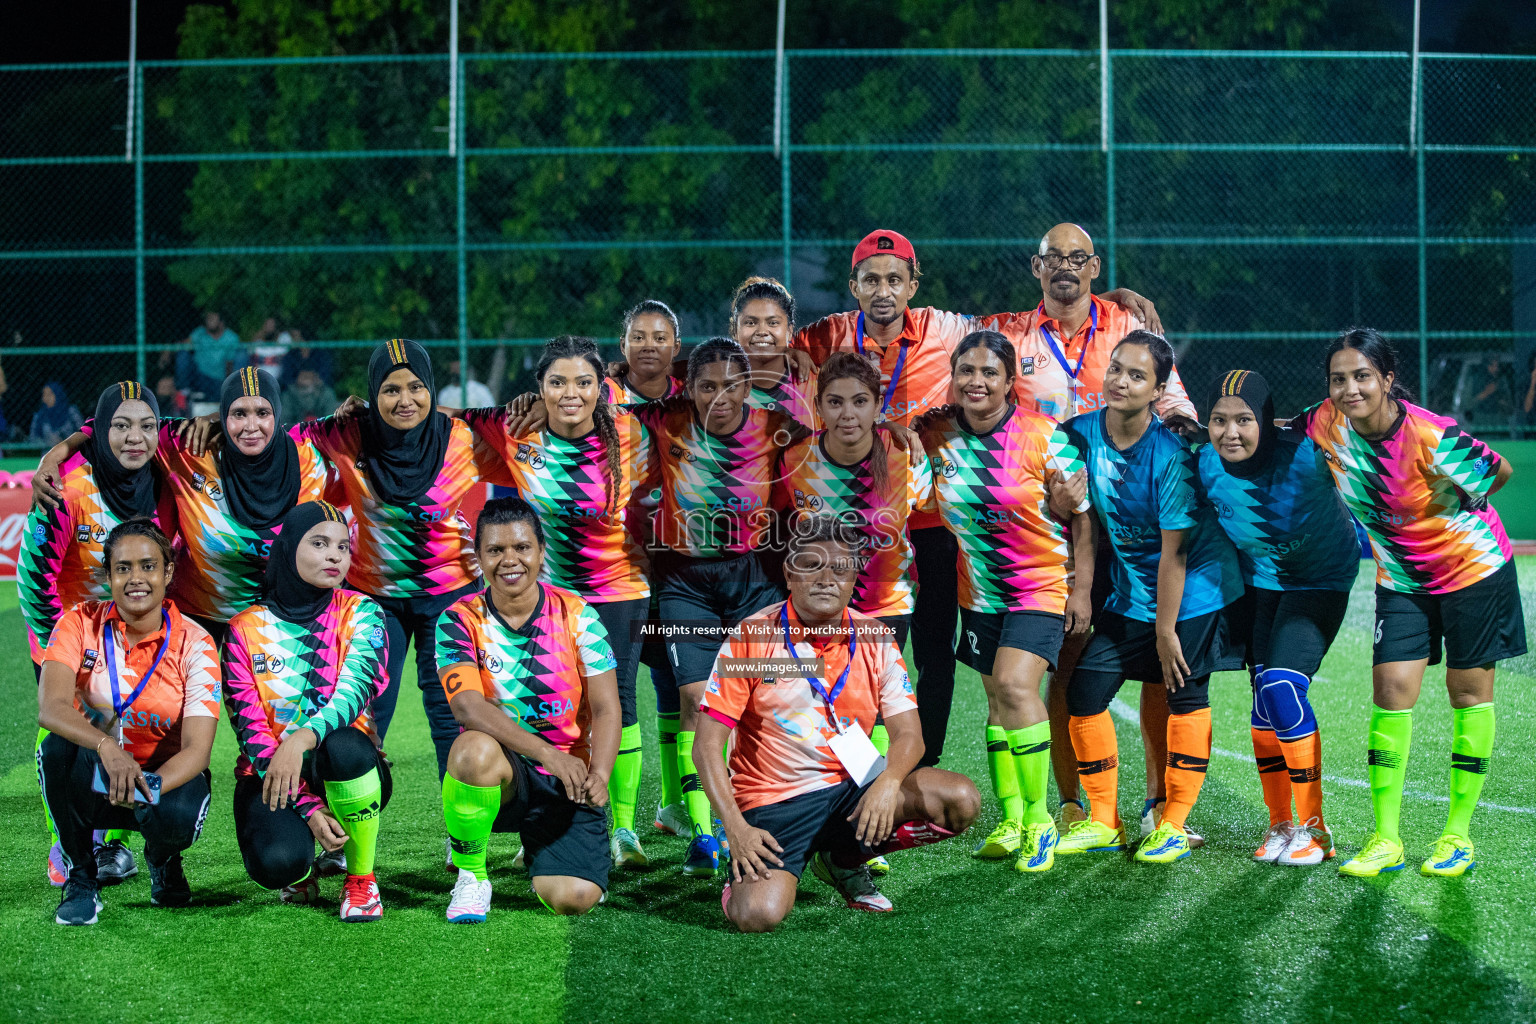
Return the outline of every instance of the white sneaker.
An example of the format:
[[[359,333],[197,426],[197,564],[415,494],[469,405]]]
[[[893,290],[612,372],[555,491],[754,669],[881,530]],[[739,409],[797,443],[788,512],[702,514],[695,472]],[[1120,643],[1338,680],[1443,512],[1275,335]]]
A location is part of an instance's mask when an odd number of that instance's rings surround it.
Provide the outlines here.
[[[1251,857],[1254,861],[1264,863],[1274,863],[1284,854],[1293,840],[1295,833],[1295,826],[1290,820],[1271,825],[1266,831],[1259,845]]]
[[[1335,853],[1331,831],[1325,826],[1297,826],[1288,845],[1276,862],[1280,864],[1292,866],[1309,866],[1319,864],[1334,857]]]
[[[451,895],[446,915],[448,923],[482,923],[486,920],[491,901],[492,887],[489,880],[479,881],[473,872],[461,869]]]
[[[855,868],[847,869],[836,866],[824,852],[817,852],[811,862],[812,871],[816,877],[836,890],[850,909],[872,912],[888,912],[894,909],[892,903],[875,886],[867,864],[861,864]]]
[[[685,805],[681,803],[667,805],[658,805],[654,822],[654,828],[664,833],[678,836],[691,837],[692,833],[692,826]]]

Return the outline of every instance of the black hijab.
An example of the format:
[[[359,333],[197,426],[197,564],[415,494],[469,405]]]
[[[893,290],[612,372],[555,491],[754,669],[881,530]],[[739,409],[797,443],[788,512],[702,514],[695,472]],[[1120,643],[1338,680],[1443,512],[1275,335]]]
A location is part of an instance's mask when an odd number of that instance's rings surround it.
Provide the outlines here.
[[[1278,428],[1274,424],[1274,407],[1269,387],[1264,377],[1256,371],[1232,370],[1221,377],[1211,390],[1209,398],[1209,412],[1214,412],[1215,405],[1221,398],[1236,397],[1246,403],[1260,423],[1260,437],[1254,453],[1249,459],[1236,463],[1230,463],[1223,459],[1222,464],[1225,471],[1240,478],[1252,478],[1266,470],[1273,459]]]
[[[430,360],[425,349],[413,340],[395,339],[378,346],[370,359],[368,367],[369,407],[362,422],[363,456],[372,485],[380,498],[396,507],[416,504],[431,487],[443,465],[452,428],[451,419],[437,411],[434,380]],[[385,380],[392,372],[406,367],[425,384],[430,394],[429,410],[423,421],[407,431],[388,426],[378,411],[378,396]]]
[[[300,577],[296,564],[296,551],[306,533],[319,523],[328,521],[345,524],[345,519],[335,507],[323,501],[310,501],[295,506],[282,517],[280,532],[271,544],[261,602],[281,620],[300,625],[313,622],[325,611],[335,591],[309,583]]]
[[[220,422],[226,434],[219,455],[223,487],[231,513],[238,522],[252,529],[265,530],[278,522],[297,500],[300,487],[300,461],[296,444],[281,428],[281,404],[278,382],[267,370],[246,366],[229,375],[223,383],[220,404]],[[242,397],[262,397],[271,404],[275,430],[266,447],[254,456],[243,453],[229,435],[227,423],[232,405]]]
[[[92,468],[94,480],[104,502],[119,520],[124,521],[137,517],[155,518],[157,505],[157,482],[152,458],[141,469],[131,470],[123,466],[111,449],[109,435],[112,419],[119,407],[127,401],[140,401],[146,404],[158,420],[160,413],[154,394],[137,381],[123,381],[108,387],[99,397],[94,416],[93,431],[83,453]]]

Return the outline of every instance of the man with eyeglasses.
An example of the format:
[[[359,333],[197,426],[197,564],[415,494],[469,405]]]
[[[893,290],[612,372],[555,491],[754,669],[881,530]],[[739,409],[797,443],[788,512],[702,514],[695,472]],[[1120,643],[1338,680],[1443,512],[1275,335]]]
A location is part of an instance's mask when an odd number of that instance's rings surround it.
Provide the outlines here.
[[[1022,406],[1047,414],[1059,422],[1103,407],[1103,379],[1112,351],[1127,334],[1145,326],[1129,308],[1091,293],[1091,282],[1100,275],[1101,263],[1088,233],[1076,224],[1062,223],[1048,230],[1031,262],[1032,273],[1041,283],[1043,299],[1034,310],[1000,314],[978,321],[977,328],[997,330],[1011,341],[1019,359],[1013,399]],[[1068,637],[1049,684],[1047,702],[1051,723],[1053,769],[1062,801],[1058,824],[1063,833],[1085,815],[1077,780],[1077,764],[1068,731],[1066,685],[1087,638]],[[1143,830],[1150,831],[1157,825],[1156,805],[1161,802],[1162,763],[1166,755],[1165,726],[1169,708],[1161,685],[1143,685],[1141,715],[1148,769],[1148,795],[1143,814]],[[1174,367],[1154,411],[1174,431],[1188,437],[1198,430],[1197,414]],[[1016,848],[985,849],[986,843],[975,852],[982,857],[1012,856]],[[1107,587],[1110,575],[1107,570],[1095,574],[1095,582]],[[1079,499],[1085,484],[1080,475],[1071,482]]]

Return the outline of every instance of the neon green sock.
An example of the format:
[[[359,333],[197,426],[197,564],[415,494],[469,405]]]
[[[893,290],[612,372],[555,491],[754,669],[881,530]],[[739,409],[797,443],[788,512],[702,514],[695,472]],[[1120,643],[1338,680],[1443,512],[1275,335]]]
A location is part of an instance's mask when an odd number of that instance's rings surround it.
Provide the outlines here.
[[[1412,731],[1412,710],[1390,711],[1373,706],[1369,729],[1368,774],[1377,833],[1399,843],[1400,812]]]
[[[619,749],[610,780],[609,791],[613,812],[613,827],[633,830],[642,769],[642,740],[641,727],[637,724],[622,728]]]
[[[46,798],[42,796],[41,784],[39,793],[44,809],[44,819],[50,833],[50,847],[58,842],[58,836],[50,813],[48,809]],[[49,734],[48,729],[38,728],[34,753],[36,758],[42,743]]]
[[[661,782],[660,805],[664,807],[682,803],[682,796],[677,751],[677,739],[680,717],[680,713],[657,713],[657,726],[661,772]]]
[[[1046,804],[1047,787],[1050,770],[1050,742],[1049,721],[1043,721],[1033,725],[1007,732],[1012,764],[1016,772],[1022,801],[1024,823],[1050,823],[1052,819]]]
[[[882,756],[887,756],[889,751],[889,735],[885,724],[877,724],[872,727],[870,738],[878,753]]]
[[[1019,790],[1019,776],[1010,751],[1007,731],[1001,726],[987,725],[985,732],[988,769],[994,792],[1001,805],[1004,819],[1022,821],[1023,805]]]
[[[1469,839],[1470,820],[1481,793],[1489,768],[1495,733],[1494,705],[1490,702],[1453,710],[1453,731],[1450,778],[1450,807],[1445,832]]]
[[[500,786],[483,787],[468,785],[450,775],[444,775],[442,791],[444,816],[451,843],[453,864],[458,868],[471,871],[479,881],[488,879],[486,861],[488,842],[501,802]]]
[[[348,873],[354,875],[368,875],[373,873],[382,801],[382,787],[378,771],[375,767],[356,779],[341,781],[325,781],[326,802],[349,837],[344,848]]]
[[[113,829],[104,831],[102,843],[121,842],[125,842],[131,834],[131,830],[123,829]]]
[[[693,757],[695,731],[679,731],[677,735],[678,762],[682,794],[695,835],[710,833],[712,824],[710,805],[707,797],[702,789]]]

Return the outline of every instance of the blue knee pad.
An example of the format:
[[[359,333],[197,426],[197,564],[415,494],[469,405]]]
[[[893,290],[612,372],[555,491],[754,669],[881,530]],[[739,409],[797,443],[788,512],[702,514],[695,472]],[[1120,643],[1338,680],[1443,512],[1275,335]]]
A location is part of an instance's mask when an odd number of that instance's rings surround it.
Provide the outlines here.
[[[1253,670],[1251,682],[1252,692],[1251,727],[1256,730],[1274,732],[1273,727],[1270,723],[1260,692],[1258,679],[1263,673],[1264,669],[1263,665],[1255,665]]]
[[[1256,682],[1256,692],[1265,714],[1278,739],[1288,741],[1300,739],[1317,731],[1317,723],[1307,695],[1311,679],[1307,676],[1294,670],[1279,668],[1268,668],[1259,673]]]

